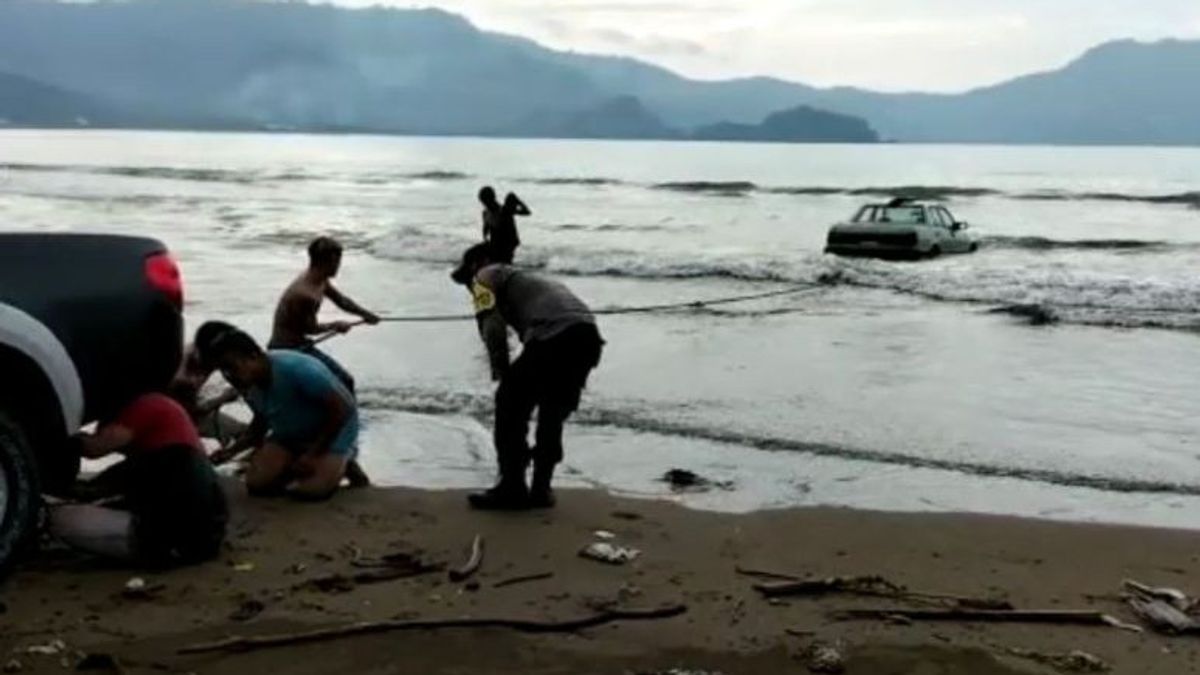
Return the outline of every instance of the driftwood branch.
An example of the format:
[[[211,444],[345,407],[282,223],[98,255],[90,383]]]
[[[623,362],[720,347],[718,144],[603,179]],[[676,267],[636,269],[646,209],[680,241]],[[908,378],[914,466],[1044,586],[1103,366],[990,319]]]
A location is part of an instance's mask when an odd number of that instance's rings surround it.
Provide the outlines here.
[[[911,590],[892,582],[882,576],[859,576],[855,577],[835,577],[812,580],[798,580],[755,584],[753,588],[767,598],[806,596],[816,596],[839,593],[880,597],[898,598],[935,603],[941,605],[950,604],[959,609],[992,610],[1011,610],[1012,606],[1007,601],[991,598],[977,598]],[[756,576],[769,575],[774,578],[783,576],[767,572],[745,571],[738,569],[739,573]]]
[[[482,563],[484,552],[484,541],[481,535],[476,535],[472,543],[470,554],[468,559],[462,566],[450,570],[449,575],[450,580],[454,582],[460,582],[465,580],[472,576],[478,570]]]
[[[756,569],[737,566],[735,569],[736,573],[740,575],[765,579],[781,580],[791,582],[796,582],[801,581],[802,577],[796,575]]]
[[[812,596],[843,592],[877,595],[897,596],[902,594],[903,588],[881,577],[835,577],[823,579],[774,582],[756,584],[752,587],[766,598],[798,596]]]
[[[494,584],[492,588],[500,588],[525,583],[546,580],[554,577],[554,572],[542,572],[544,573],[533,574],[516,577],[500,581]]]
[[[415,577],[443,570],[445,565],[428,565],[426,566],[405,568],[401,567],[366,570],[349,575],[337,574],[311,579],[298,585],[296,589],[312,589],[323,592],[350,592],[355,586],[386,582]]]
[[[216,642],[192,645],[179,650],[179,654],[195,654],[215,652],[241,652],[318,642],[356,636],[406,630],[429,630],[463,628],[501,628],[528,633],[557,633],[574,632],[614,622],[666,619],[681,615],[687,611],[686,605],[676,604],[653,609],[611,609],[594,615],[563,621],[541,621],[514,619],[465,619],[362,622],[343,626],[302,632],[252,637],[234,637]]]
[[[1140,631],[1140,629],[1121,622],[1108,614],[1087,610],[986,610],[964,609],[923,609],[886,608],[882,609],[853,609],[834,612],[831,617],[840,620],[886,620],[898,617],[915,621],[950,621],[1028,623],[1071,625],[1100,625]]]

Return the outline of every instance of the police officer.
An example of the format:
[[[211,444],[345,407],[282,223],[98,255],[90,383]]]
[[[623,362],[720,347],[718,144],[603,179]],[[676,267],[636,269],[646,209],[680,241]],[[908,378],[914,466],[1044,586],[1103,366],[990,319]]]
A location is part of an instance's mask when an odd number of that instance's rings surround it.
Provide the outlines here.
[[[599,364],[603,342],[591,310],[563,284],[537,274],[494,261],[490,245],[479,244],[466,251],[458,268],[451,275],[454,281],[470,289],[480,333],[489,353],[493,381],[498,381],[495,405],[494,438],[501,478],[495,488],[469,496],[472,507],[488,510],[515,510],[553,507],[554,499],[551,484],[555,467],[563,458],[562,432],[565,421],[577,408],[590,372]],[[524,345],[520,355],[511,364],[506,331],[511,325]],[[530,420],[535,408],[539,414],[533,450],[527,440]],[[526,485],[526,473],[532,460],[533,466],[532,484]]]

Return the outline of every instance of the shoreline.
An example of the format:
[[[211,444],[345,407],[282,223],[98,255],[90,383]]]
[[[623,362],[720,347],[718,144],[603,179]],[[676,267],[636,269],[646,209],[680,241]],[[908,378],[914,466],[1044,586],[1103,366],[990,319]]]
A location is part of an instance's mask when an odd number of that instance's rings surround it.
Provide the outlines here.
[[[1081,649],[1107,662],[1115,672],[1196,673],[1200,649],[1191,639],[1129,633],[1108,627],[944,622],[834,621],[834,610],[917,605],[890,599],[841,594],[767,601],[751,588],[760,580],[737,573],[738,566],[810,578],[875,574],[909,590],[1005,600],[1021,609],[1094,610],[1132,621],[1119,596],[1123,578],[1190,591],[1187,584],[1200,563],[1200,533],[1186,530],[1056,522],[977,514],[912,514],[817,507],[732,514],[697,511],[671,502],[616,497],[596,490],[563,490],[556,510],[513,514],[469,512],[462,492],[383,488],[340,493],[331,503],[311,505],[235,498],[228,545],[220,560],[198,567],[157,574],[105,569],[62,550],[40,552],[0,587],[0,661],[20,660],[23,672],[60,672],[82,653],[112,655],[126,672],[257,673],[268,667],[287,672],[448,672],[534,673],[694,671],[732,673],[805,672],[797,656],[815,641],[837,645],[847,658],[846,673],[1050,673],[1051,667],[1011,654],[1011,648],[1058,655]],[[256,636],[382,620],[488,618],[555,621],[591,616],[606,607],[646,609],[685,604],[685,615],[657,620],[618,622],[574,633],[524,634],[496,627],[394,632],[244,653],[180,655],[180,648],[236,635]],[[409,553],[426,562],[458,567],[477,533],[485,541],[481,570],[467,583],[449,582],[444,571],[371,583],[354,583],[353,575],[380,570],[362,565],[390,553]],[[613,543],[638,548],[641,556],[619,567],[579,557],[599,529],[614,533]],[[127,597],[122,589],[136,575],[152,590],[143,597]],[[67,650],[49,655],[28,654],[28,647],[51,644],[61,639]],[[505,585],[515,577],[553,575]]]

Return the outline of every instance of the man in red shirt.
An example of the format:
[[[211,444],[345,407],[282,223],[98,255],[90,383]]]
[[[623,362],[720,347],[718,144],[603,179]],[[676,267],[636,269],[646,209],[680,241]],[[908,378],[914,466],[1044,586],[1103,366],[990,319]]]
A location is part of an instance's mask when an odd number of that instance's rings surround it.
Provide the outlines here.
[[[77,504],[56,506],[49,515],[50,533],[74,547],[116,559],[154,566],[168,566],[200,562],[215,557],[219,552],[228,519],[228,509],[219,479],[205,454],[197,430],[183,407],[163,393],[149,393],[136,397],[112,419],[101,424],[95,433],[79,435],[82,456],[94,460],[118,453],[126,456],[119,469],[105,472],[116,481],[123,509]]]

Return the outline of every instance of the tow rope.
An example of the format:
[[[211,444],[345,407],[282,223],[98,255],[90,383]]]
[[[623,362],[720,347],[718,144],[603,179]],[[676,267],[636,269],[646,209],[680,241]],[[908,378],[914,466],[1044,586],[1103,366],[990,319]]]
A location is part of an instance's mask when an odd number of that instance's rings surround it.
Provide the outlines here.
[[[638,306],[621,306],[601,308],[592,311],[592,315],[605,316],[660,312],[689,309],[696,309],[747,302],[755,300],[792,295],[819,290],[826,287],[821,284],[807,283],[770,291],[680,302]],[[380,317],[380,323],[432,323],[472,321],[476,318],[475,314],[456,314],[400,315]],[[313,344],[321,343],[342,334],[335,331],[313,338]],[[366,320],[358,320],[349,325],[358,326],[366,324]]]

